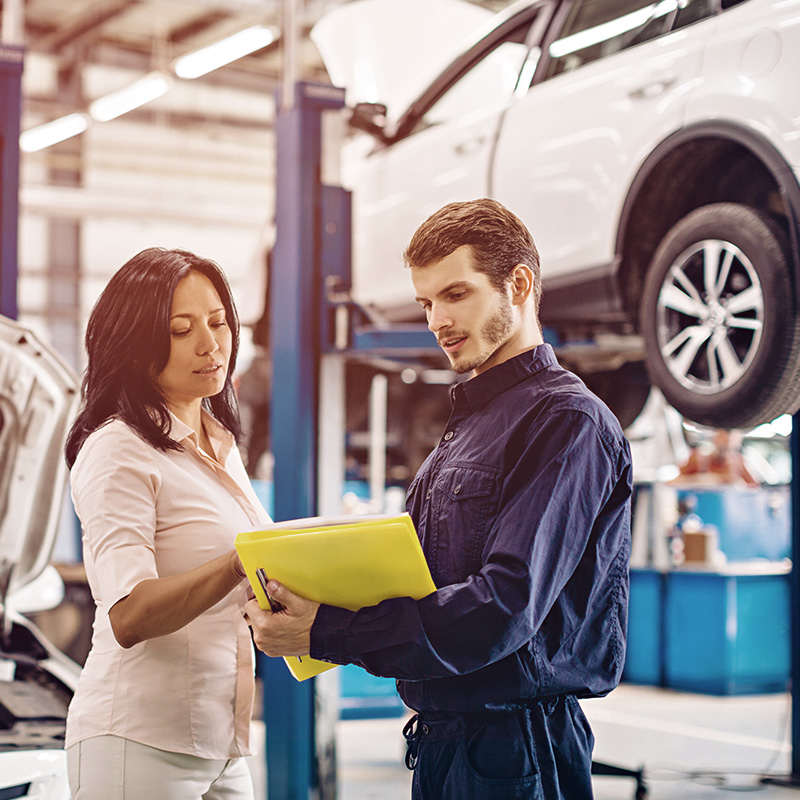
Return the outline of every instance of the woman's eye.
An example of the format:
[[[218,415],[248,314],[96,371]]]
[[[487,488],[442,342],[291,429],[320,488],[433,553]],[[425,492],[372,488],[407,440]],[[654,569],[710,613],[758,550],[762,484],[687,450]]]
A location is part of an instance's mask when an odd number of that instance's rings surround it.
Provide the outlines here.
[[[173,337],[181,338],[189,335],[192,329],[183,329],[181,330],[174,330],[171,332]]]
[[[211,327],[216,329],[223,328],[227,326],[227,324],[225,320],[215,322],[211,324]]]

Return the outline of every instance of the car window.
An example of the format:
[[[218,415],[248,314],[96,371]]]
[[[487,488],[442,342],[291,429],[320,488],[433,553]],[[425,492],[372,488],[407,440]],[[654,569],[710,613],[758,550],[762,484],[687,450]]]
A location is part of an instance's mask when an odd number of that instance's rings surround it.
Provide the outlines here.
[[[505,98],[511,98],[515,91],[520,73],[529,53],[529,48],[524,41],[531,25],[529,21],[512,31],[482,56],[476,64],[467,70],[429,106],[416,125],[415,130],[433,125],[480,110]]]
[[[545,76],[549,78],[657,37],[676,27],[682,27],[713,13],[713,0],[612,0],[580,0],[572,6],[558,37],[551,43],[548,52],[550,59]]]
[[[685,0],[678,4],[675,20],[672,26],[673,30],[684,27],[714,14],[716,10],[715,5],[715,0],[693,0],[691,3]],[[744,0],[736,0],[736,2],[741,2]],[[723,1],[723,7],[726,5]]]

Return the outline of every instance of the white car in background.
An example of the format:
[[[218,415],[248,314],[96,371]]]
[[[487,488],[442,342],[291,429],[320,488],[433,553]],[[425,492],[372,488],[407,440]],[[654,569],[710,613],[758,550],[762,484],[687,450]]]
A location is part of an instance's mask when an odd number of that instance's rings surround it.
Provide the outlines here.
[[[67,475],[62,446],[79,398],[77,379],[61,358],[32,332],[4,317],[0,317],[0,799],[33,798],[40,800],[68,800],[64,738],[67,707],[77,683],[81,668],[55,648],[26,615],[56,607],[64,597],[64,584],[54,567],[48,565],[59,523]]]
[[[345,87],[354,133],[343,154],[343,184],[353,191],[353,295],[388,321],[419,320],[400,255],[419,222],[446,202],[491,196],[505,204],[529,226],[541,252],[544,293],[541,316],[566,365],[576,370],[628,422],[639,412],[652,382],[685,417],[715,427],[750,427],[800,407],[800,90],[800,0],[525,0],[496,15],[463,0],[359,0],[334,7],[311,31],[333,83]]]

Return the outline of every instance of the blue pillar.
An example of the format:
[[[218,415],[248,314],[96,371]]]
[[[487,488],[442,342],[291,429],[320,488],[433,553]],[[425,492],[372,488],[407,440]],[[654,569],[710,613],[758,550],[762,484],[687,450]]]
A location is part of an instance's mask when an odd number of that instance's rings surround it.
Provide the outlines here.
[[[276,242],[271,261],[270,314],[273,372],[271,422],[274,469],[275,520],[282,520],[316,515],[317,509],[317,435],[321,314],[322,187],[320,178],[322,111],[344,107],[344,90],[326,85],[297,83],[292,109],[279,111],[276,121],[277,157]],[[310,791],[319,784],[314,761],[314,679],[299,683],[292,677],[281,660],[259,655],[259,672],[263,680],[268,792],[269,800],[308,800]]]
[[[13,319],[17,319],[17,269],[19,166],[19,147],[21,100],[21,77],[23,65],[23,53],[22,48],[0,45],[0,314]]]

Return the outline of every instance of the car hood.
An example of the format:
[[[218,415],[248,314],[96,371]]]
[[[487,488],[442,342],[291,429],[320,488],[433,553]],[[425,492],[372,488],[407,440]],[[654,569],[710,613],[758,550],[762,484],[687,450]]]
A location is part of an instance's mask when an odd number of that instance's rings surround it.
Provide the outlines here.
[[[357,0],[336,7],[322,16],[312,28],[310,35],[318,49],[333,84],[345,88],[348,106],[362,102],[381,103],[387,106],[387,120],[395,122],[427,86],[453,59],[479,38],[479,33],[495,16],[490,10],[462,0]]]
[[[67,474],[62,448],[79,399],[78,378],[60,356],[31,330],[5,317],[0,316],[0,603],[4,612],[6,598],[14,591],[33,581],[45,568],[51,555],[61,513]]]

